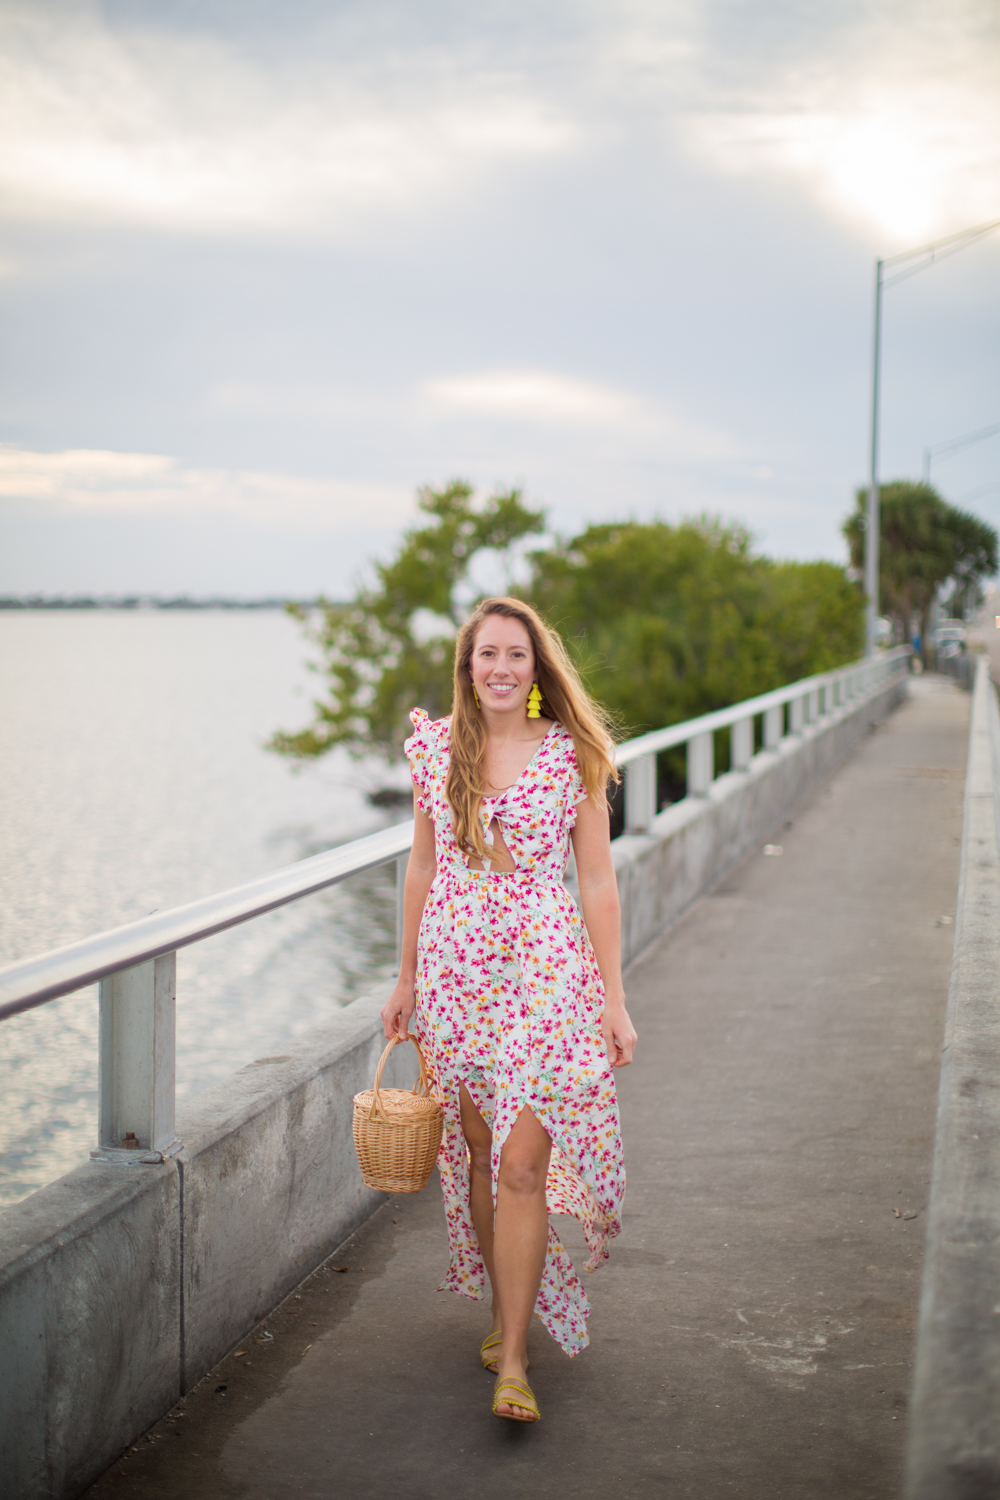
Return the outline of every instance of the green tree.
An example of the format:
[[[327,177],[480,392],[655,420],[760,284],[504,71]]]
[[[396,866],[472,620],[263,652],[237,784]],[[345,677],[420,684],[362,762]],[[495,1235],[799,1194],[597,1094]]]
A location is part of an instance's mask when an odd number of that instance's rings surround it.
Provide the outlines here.
[[[391,562],[375,565],[376,586],[361,589],[349,604],[322,602],[316,618],[304,607],[292,606],[289,611],[302,620],[321,657],[321,669],[327,680],[327,696],[314,704],[315,721],[303,731],[276,733],[269,747],[290,757],[308,760],[342,744],[355,753],[395,757],[409,729],[408,712],[417,702],[436,718],[448,712],[451,703],[452,643],[447,632],[454,632],[461,620],[460,596],[474,558],[486,548],[505,553],[518,539],[543,530],[544,513],[527,509],[518,490],[497,494],[476,505],[472,487],[456,479],[441,489],[421,488],[417,505],[431,520],[406,532],[400,550]],[[421,610],[439,619],[443,632],[427,639],[418,628]]]
[[[592,525],[574,539],[533,557],[534,580],[526,595],[564,635],[591,690],[617,714],[627,733],[633,734],[698,715],[854,659],[862,646],[862,604],[844,569],[832,563],[777,563],[753,554],[749,533],[742,527],[704,518],[671,525],[663,522]]]
[[[519,590],[563,635],[590,689],[611,709],[628,735],[686,719],[846,662],[861,653],[863,626],[862,598],[841,567],[831,563],[777,563],[754,554],[746,529],[704,518],[679,524],[626,522],[590,525],[580,535],[530,555],[531,580]],[[297,609],[321,655],[329,695],[317,703],[314,723],[300,733],[275,735],[271,748],[304,759],[341,744],[356,752],[394,757],[409,730],[408,711],[417,702],[436,718],[450,709],[452,637],[471,598],[468,567],[484,546],[502,550],[543,528],[543,514],[526,509],[516,491],[475,505],[470,487],[457,482],[440,491],[421,490],[419,502],[431,523],[409,530],[395,559],[376,569],[376,584],[345,605],[324,604],[317,618]],[[422,611],[430,611],[442,624],[442,633],[428,640],[416,627]]]
[[[975,592],[981,579],[997,572],[997,531],[975,516],[949,504],[928,484],[897,480],[880,486],[880,608],[899,623],[904,641],[912,639],[914,621],[919,622],[922,653],[927,658],[927,634],[931,607],[939,589],[950,583],[954,594],[969,589]],[[857,489],[855,509],[842,527],[849,546],[851,567],[860,573],[863,568],[868,489]]]

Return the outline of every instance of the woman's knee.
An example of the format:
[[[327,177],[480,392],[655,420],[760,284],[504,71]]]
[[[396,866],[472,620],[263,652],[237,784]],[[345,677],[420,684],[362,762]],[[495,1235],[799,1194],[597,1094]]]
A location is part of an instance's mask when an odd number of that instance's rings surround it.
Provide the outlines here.
[[[492,1178],[492,1160],[491,1143],[488,1137],[485,1142],[479,1141],[473,1142],[467,1140],[470,1159],[470,1167],[473,1174],[487,1178]]]
[[[491,1175],[491,1163],[492,1134],[489,1126],[479,1112],[463,1083],[459,1085],[461,1124],[470,1156],[470,1163],[473,1173]]]
[[[538,1153],[526,1153],[505,1149],[501,1159],[499,1174],[499,1187],[518,1196],[533,1196],[544,1192],[547,1173],[547,1152],[544,1160]]]

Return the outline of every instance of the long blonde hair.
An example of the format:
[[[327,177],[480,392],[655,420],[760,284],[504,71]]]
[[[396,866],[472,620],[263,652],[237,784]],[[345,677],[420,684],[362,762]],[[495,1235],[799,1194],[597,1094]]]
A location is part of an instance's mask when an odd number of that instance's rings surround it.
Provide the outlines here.
[[[486,788],[485,767],[486,729],[475,699],[470,666],[476,636],[485,619],[495,614],[522,623],[531,639],[535,660],[535,676],[541,693],[543,714],[565,726],[573,738],[580,775],[589,798],[604,803],[609,780],[617,784],[621,777],[615,766],[610,716],[589,696],[558,635],[530,606],[514,598],[504,597],[483,599],[459,631],[455,646],[450,758],[446,792],[455,817],[455,835],[461,850],[488,857],[478,813]]]

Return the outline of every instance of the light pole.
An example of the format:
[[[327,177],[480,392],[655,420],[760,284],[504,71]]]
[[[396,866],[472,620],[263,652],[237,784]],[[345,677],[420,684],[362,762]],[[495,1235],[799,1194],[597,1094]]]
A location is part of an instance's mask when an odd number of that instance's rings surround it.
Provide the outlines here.
[[[876,261],[871,426],[870,479],[866,519],[864,559],[864,584],[866,596],[866,654],[871,655],[875,651],[879,598],[879,548],[880,534],[879,479],[879,455],[881,334],[883,290],[925,269],[935,262],[959,251],[999,226],[1000,218],[907,252]],[[895,266],[903,267],[886,277],[885,270]]]

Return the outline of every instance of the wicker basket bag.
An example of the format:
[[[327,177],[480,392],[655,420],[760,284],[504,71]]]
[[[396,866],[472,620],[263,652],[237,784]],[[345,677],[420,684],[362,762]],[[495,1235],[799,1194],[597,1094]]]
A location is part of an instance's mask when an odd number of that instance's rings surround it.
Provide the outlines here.
[[[354,1095],[353,1136],[364,1181],[369,1188],[391,1193],[417,1192],[425,1187],[436,1161],[442,1137],[445,1113],[431,1096],[425,1060],[415,1037],[395,1035],[389,1042],[379,1060],[373,1088]],[[380,1087],[383,1070],[394,1045],[403,1040],[412,1040],[420,1060],[420,1075],[412,1091]]]

